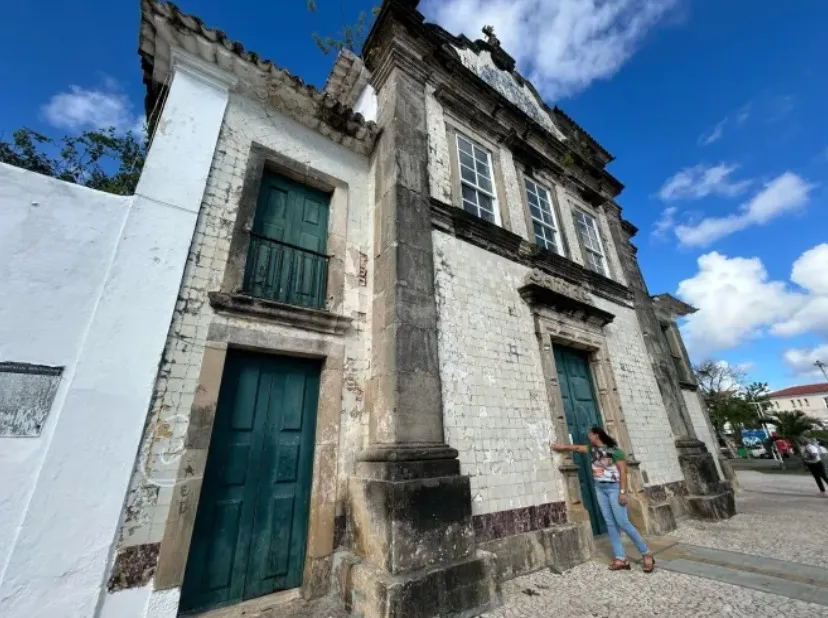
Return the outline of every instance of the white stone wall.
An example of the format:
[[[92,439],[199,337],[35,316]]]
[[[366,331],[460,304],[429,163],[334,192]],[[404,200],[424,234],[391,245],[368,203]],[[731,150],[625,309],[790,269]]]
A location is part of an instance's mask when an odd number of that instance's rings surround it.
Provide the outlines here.
[[[348,183],[345,271],[346,286],[342,312],[354,319],[353,332],[345,338],[345,363],[339,461],[340,496],[344,495],[344,483],[352,467],[354,455],[362,446],[367,424],[364,412],[364,393],[370,357],[366,332],[370,332],[369,314],[371,275],[367,268],[373,230],[370,206],[373,193],[370,182],[368,159],[349,151],[274,110],[235,94],[229,103],[214,156],[173,319],[157,381],[147,429],[127,499],[126,515],[121,531],[121,547],[161,542],[170,505],[210,324],[240,325],[276,336],[325,338],[285,326],[217,316],[208,303],[207,293],[218,290],[223,277],[246,170],[250,148],[254,142],[310,168]]]
[[[684,390],[683,389],[682,394],[692,422],[697,438],[703,441],[706,445],[708,450],[713,456],[721,479],[725,479],[719,460],[719,446],[711,424],[703,411],[701,400],[697,392]]]
[[[181,68],[175,76],[135,196],[116,197],[0,165],[0,262],[5,270],[0,279],[0,292],[7,301],[0,310],[0,352],[3,360],[65,366],[62,382],[40,437],[24,439],[4,438],[0,443],[0,615],[9,618],[94,616],[117,534],[123,499],[131,474],[177,294],[205,180],[227,98],[217,85],[207,85]],[[179,155],[185,146],[195,150],[186,158]]]
[[[646,485],[657,485],[684,480],[678,461],[672,431],[641,331],[634,309],[616,304],[596,296],[593,300],[596,306],[615,315],[615,320],[605,327],[610,358],[635,457],[641,462],[641,471],[646,473]]]
[[[554,436],[538,343],[529,309],[517,292],[527,272],[525,267],[442,233],[434,232],[435,277],[439,319],[439,353],[447,443],[459,450],[462,472],[470,476],[474,515],[564,500],[562,478],[553,463],[548,446],[550,440],[563,438]]]

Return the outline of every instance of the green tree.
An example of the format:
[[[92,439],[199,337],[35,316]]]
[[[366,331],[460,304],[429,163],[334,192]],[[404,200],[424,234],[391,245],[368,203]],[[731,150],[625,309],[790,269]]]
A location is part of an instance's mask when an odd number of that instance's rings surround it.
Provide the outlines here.
[[[316,32],[312,33],[313,40],[321,51],[326,55],[338,54],[340,50],[346,49],[354,53],[359,53],[366,37],[370,31],[374,19],[379,12],[380,7],[375,7],[369,12],[361,11],[353,24],[345,24],[335,37],[321,36]],[[317,9],[317,0],[307,0],[307,7],[310,12],[315,13]]]
[[[146,157],[146,143],[143,137],[136,136],[131,132],[119,135],[114,128],[86,131],[76,136],[65,136],[57,140],[26,128],[14,131],[11,142],[0,139],[0,162],[102,191],[122,195],[134,194]]]
[[[801,411],[796,410],[794,411],[782,411],[769,414],[770,422],[775,425],[777,434],[791,442],[795,448],[800,444],[805,436],[814,429],[814,427],[819,425],[819,420],[809,416]]]

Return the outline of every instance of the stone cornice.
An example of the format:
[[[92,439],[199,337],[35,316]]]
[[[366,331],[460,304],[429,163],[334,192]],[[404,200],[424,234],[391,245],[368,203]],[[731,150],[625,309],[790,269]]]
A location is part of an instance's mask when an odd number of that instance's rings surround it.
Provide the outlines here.
[[[629,307],[633,299],[629,288],[613,280],[593,272],[566,258],[530,243],[519,236],[501,227],[483,220],[454,206],[432,198],[431,202],[432,224],[434,228],[515,262],[567,281],[578,286],[585,286],[589,292],[617,304]]]
[[[352,320],[344,316],[321,310],[316,310],[252,297],[244,295],[219,292],[210,292],[209,297],[210,304],[217,313],[235,316],[248,317],[254,317],[297,328],[341,336],[345,333],[351,324]]]
[[[572,284],[534,269],[526,278],[524,285],[518,290],[522,298],[532,306],[541,306],[548,307],[579,320],[603,327],[613,321],[615,316],[611,313],[597,308],[592,304],[589,293],[583,286]]]

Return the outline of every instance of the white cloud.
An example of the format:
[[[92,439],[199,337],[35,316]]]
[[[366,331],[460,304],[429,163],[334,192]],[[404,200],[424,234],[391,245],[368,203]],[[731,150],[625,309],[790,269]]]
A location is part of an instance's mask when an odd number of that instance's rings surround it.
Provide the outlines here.
[[[425,13],[452,33],[463,33],[472,39],[480,38],[481,27],[493,24],[504,49],[515,58],[522,70],[547,99],[557,100],[584,90],[595,80],[608,78],[615,74],[635,52],[648,32],[663,19],[680,0],[427,0],[422,7]]]
[[[701,135],[698,139],[698,143],[701,145],[708,145],[720,140],[724,133],[724,128],[728,119],[726,118],[717,123],[711,131]]]
[[[751,117],[752,113],[753,104],[752,102],[748,102],[739,109],[736,113],[736,122],[741,125],[745,122]]]
[[[701,247],[706,246],[717,240],[753,225],[762,225],[781,215],[798,209],[808,203],[810,193],[814,186],[792,172],[785,172],[765,185],[763,189],[747,202],[741,206],[737,212],[724,217],[712,217],[706,218],[695,224],[676,226],[675,232],[682,245]]]
[[[783,354],[783,360],[794,373],[803,377],[812,377],[820,381],[824,381],[824,377],[821,371],[813,364],[818,360],[828,364],[828,344],[823,344],[812,348],[800,349],[788,349]]]
[[[663,210],[659,218],[655,223],[652,232],[652,236],[656,238],[665,238],[668,232],[673,229],[676,222],[676,216],[678,208],[674,206],[670,206]]]
[[[828,295],[828,244],[823,243],[803,253],[794,263],[792,269],[791,279],[803,288],[818,294]]]
[[[134,113],[132,103],[117,82],[110,78],[105,78],[103,84],[97,88],[88,89],[72,84],[68,90],[54,95],[41,109],[44,118],[55,127],[72,131],[79,131],[89,129],[105,129],[113,126],[118,132],[135,131],[143,122],[142,116]]]
[[[823,243],[804,252],[792,265],[791,283],[771,280],[760,258],[728,257],[713,251],[698,258],[698,272],[692,277],[679,283],[677,294],[682,299],[698,308],[697,312],[687,317],[682,327],[693,354],[702,355],[735,347],[746,340],[769,333],[778,336],[809,334],[828,338],[828,243]],[[824,356],[823,361],[828,362],[828,355],[823,353],[826,346],[822,345],[810,350],[789,350],[784,354],[785,362],[802,370],[806,360],[815,354]]]
[[[714,166],[701,164],[681,170],[665,181],[658,194],[663,201],[691,200],[704,198],[713,195],[725,197],[734,197],[744,192],[752,182],[751,180],[732,181],[729,176],[738,169],[738,165],[721,163]]]
[[[697,312],[687,317],[682,328],[694,353],[703,355],[715,351],[734,347],[745,340],[762,334],[767,326],[785,318],[790,314],[792,304],[799,304],[799,296],[789,290],[783,281],[769,281],[767,271],[759,258],[728,257],[713,251],[698,258],[699,271],[692,278],[681,281],[676,294],[686,302],[698,308]]]
[[[792,314],[789,318],[775,325],[773,329],[774,334],[790,336],[810,332],[815,332],[828,337],[828,244],[823,243],[803,253],[794,263],[792,269],[791,280],[808,292],[808,297]]]

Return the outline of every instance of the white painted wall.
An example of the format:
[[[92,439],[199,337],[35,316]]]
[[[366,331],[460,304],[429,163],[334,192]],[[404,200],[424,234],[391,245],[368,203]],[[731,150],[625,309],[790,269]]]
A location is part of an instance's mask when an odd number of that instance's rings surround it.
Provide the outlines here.
[[[0,583],[17,536],[35,482],[75,370],[76,362],[132,199],[105,194],[0,163],[0,296],[5,299],[0,305],[0,361],[22,362],[64,367],[63,380],[39,438],[0,438]]]
[[[772,405],[771,412],[788,412],[797,410],[828,423],[828,386],[824,392],[805,396],[789,396],[791,395],[770,398]]]
[[[0,165],[0,290],[6,301],[0,309],[0,353],[5,360],[67,365],[65,376],[42,436],[32,439],[5,438],[0,441],[0,460],[3,472],[0,482],[0,614],[6,618],[84,618],[96,615],[134,462],[214,150],[228,98],[227,90],[201,80],[196,68],[179,65],[135,197],[116,198]]]

